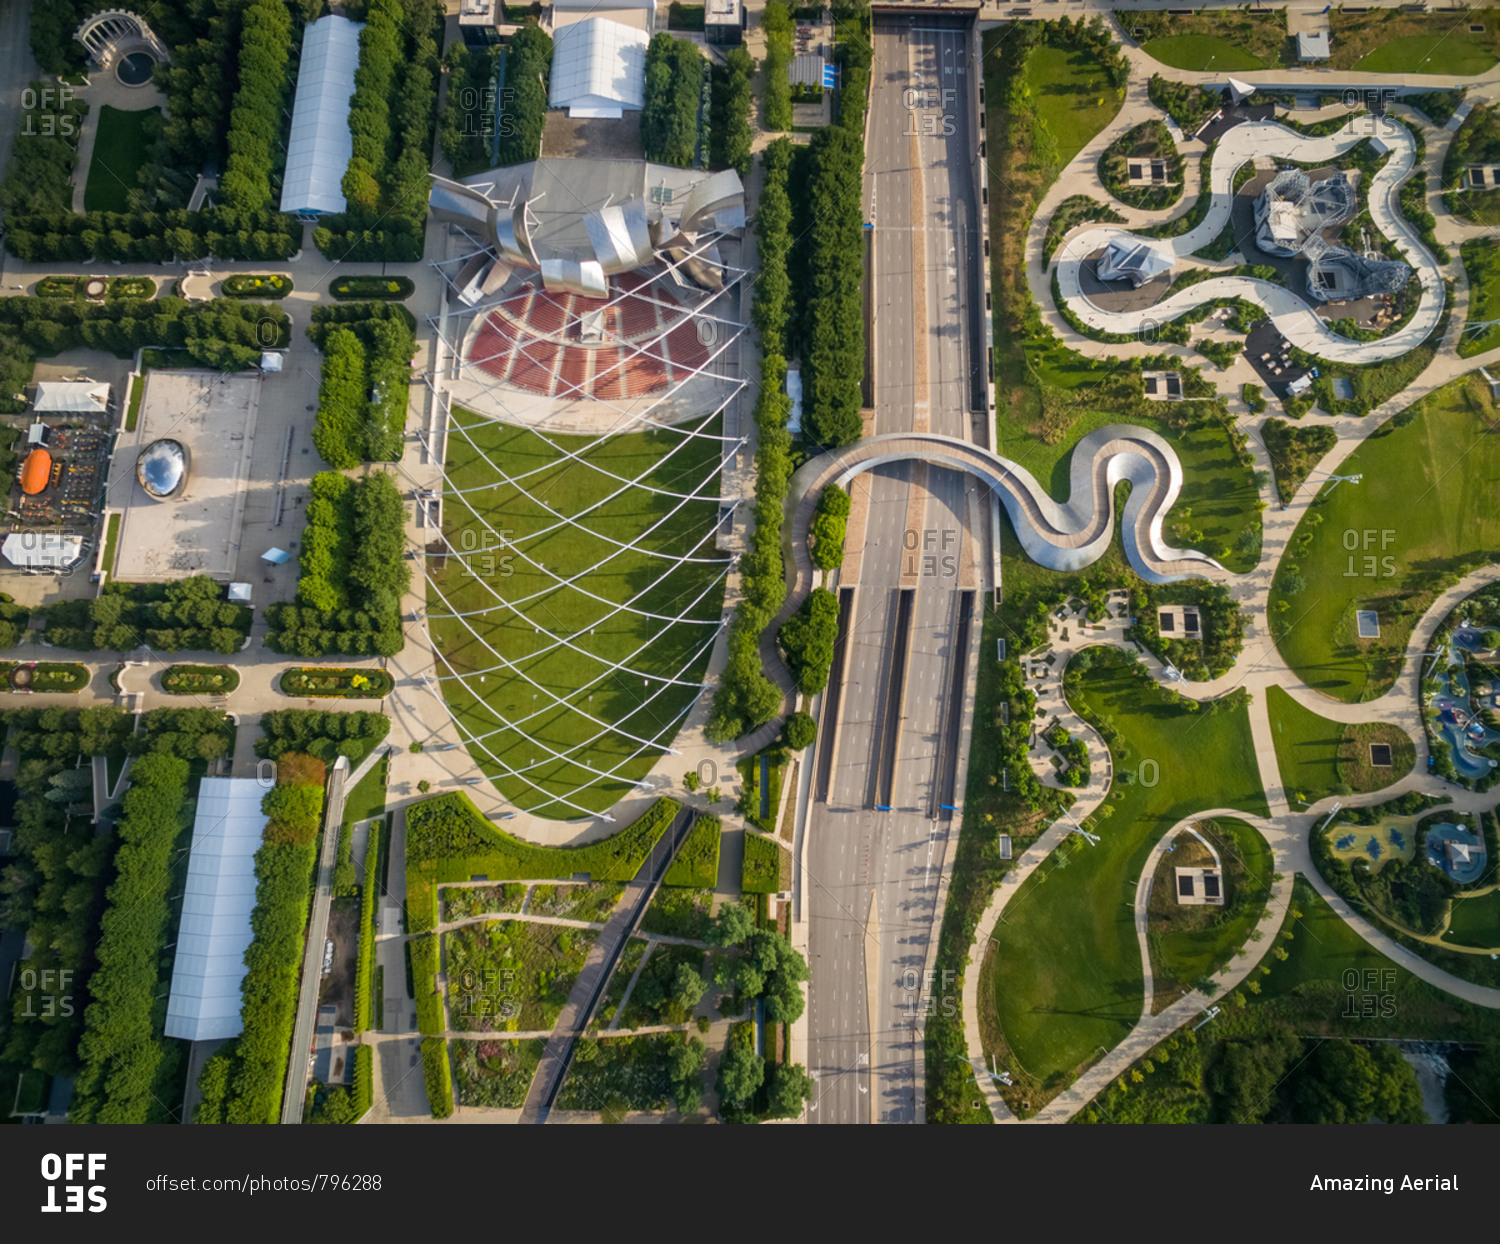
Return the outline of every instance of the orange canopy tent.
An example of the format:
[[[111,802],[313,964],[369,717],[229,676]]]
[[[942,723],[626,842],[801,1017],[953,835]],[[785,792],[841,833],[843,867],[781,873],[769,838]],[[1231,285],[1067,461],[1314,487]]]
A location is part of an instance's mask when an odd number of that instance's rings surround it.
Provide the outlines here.
[[[27,495],[33,496],[42,493],[49,483],[52,467],[52,457],[46,449],[37,446],[28,455],[21,472],[21,481],[23,492]]]

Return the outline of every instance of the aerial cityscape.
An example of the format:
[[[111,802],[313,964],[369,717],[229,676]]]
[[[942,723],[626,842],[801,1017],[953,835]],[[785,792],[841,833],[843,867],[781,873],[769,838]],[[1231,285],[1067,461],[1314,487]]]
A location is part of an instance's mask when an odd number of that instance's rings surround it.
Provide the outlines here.
[[[10,481],[0,565],[0,1120],[10,1124],[878,1123],[1500,1123],[1500,56],[1500,8],[1378,2],[1356,8],[1070,0],[793,4],[785,0],[172,0],[109,10],[89,0],[11,0],[0,9],[0,464]]]

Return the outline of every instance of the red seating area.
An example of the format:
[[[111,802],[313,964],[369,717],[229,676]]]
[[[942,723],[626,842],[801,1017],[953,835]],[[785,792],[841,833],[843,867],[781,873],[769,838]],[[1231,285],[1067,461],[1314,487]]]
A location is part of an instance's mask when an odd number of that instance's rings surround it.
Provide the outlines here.
[[[708,362],[710,352],[699,339],[696,326],[668,290],[634,272],[615,279],[616,296],[611,301],[575,294],[550,293],[530,284],[491,310],[472,339],[468,361],[507,384],[543,396],[584,397],[613,402],[644,396],[682,379]],[[604,344],[583,344],[580,339],[582,314],[604,311]]]

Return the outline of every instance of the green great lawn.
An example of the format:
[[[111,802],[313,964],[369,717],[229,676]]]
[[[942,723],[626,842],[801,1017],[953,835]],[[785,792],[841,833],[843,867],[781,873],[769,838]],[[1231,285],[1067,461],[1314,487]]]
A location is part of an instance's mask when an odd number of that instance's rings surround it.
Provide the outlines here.
[[[1488,893],[1474,898],[1455,898],[1451,906],[1449,931],[1443,938],[1444,942],[1460,945],[1487,947],[1500,946],[1500,890],[1492,890]]]
[[[1483,74],[1497,63],[1494,53],[1479,40],[1457,31],[1401,36],[1390,40],[1362,57],[1353,67],[1356,71],[1384,73],[1434,74],[1468,76]]]
[[[1173,35],[1147,40],[1141,48],[1149,56],[1167,66],[1187,70],[1206,71],[1211,67],[1218,71],[1252,70],[1266,67],[1261,59],[1225,38],[1211,35]]]
[[[1458,345],[1458,353],[1463,357],[1470,357],[1500,346],[1500,248],[1492,238],[1465,240],[1460,249],[1470,287],[1470,298],[1465,332]],[[1479,331],[1469,331],[1467,326],[1488,322],[1489,326]]]
[[[1076,836],[1032,875],[1010,901],[994,934],[990,968],[998,1022],[1013,1055],[1027,1072],[1045,1082],[1072,1072],[1121,1040],[1140,1017],[1143,995],[1142,969],[1133,915],[1136,884],[1144,862],[1156,840],[1177,821],[1199,809],[1221,806],[1266,815],[1266,803],[1257,772],[1247,710],[1242,697],[1211,710],[1177,705],[1135,663],[1111,649],[1099,649],[1074,698],[1074,707],[1112,720],[1119,735],[1110,746],[1118,781],[1106,805],[1114,815],[1094,817],[1099,844],[1088,845]],[[1144,768],[1142,779],[1125,785],[1119,774]]]
[[[1441,589],[1444,578],[1487,563],[1500,545],[1500,509],[1494,505],[1495,482],[1500,473],[1500,439],[1494,435],[1494,414],[1486,386],[1473,376],[1454,382],[1426,398],[1415,421],[1403,429],[1387,424],[1340,465],[1340,475],[1362,474],[1362,483],[1325,486],[1314,509],[1300,521],[1292,548],[1308,533],[1311,537],[1295,568],[1306,585],[1293,595],[1286,594],[1288,555],[1270,596],[1274,633],[1285,660],[1308,684],[1341,701],[1353,703],[1385,693],[1398,678],[1411,629]],[[1374,609],[1380,614],[1380,639],[1359,640],[1354,619],[1355,609]],[[1315,513],[1323,522],[1309,523]]]
[[[712,543],[717,514],[718,420],[707,422],[696,440],[677,430],[656,430],[611,438],[551,437],[557,449],[534,433],[457,409],[450,447],[443,534],[455,550],[473,550],[467,559],[452,558],[432,575],[429,622],[442,662],[442,691],[481,767],[516,806],[565,819],[579,812],[553,798],[559,794],[591,811],[602,811],[623,797],[660,757],[699,690],[722,605],[721,562]],[[683,620],[669,623],[617,609],[628,601],[634,610]],[[706,492],[707,498],[684,503],[666,494]],[[559,524],[558,514],[577,517],[587,529]],[[612,499],[621,479],[643,481]],[[549,705],[544,689],[564,697],[567,706]],[[546,571],[577,581],[560,585]],[[673,555],[704,559],[674,564]],[[566,755],[549,758],[547,746]]]
[[[1252,469],[1240,465],[1225,428],[1214,422],[1180,432],[1164,423],[1132,414],[1128,418],[1103,411],[1090,411],[1076,418],[1064,437],[1055,445],[1048,445],[1040,436],[1015,421],[1001,420],[997,428],[997,452],[1031,472],[1056,500],[1065,501],[1071,489],[1070,466],[1073,447],[1089,432],[1112,423],[1125,422],[1145,426],[1161,434],[1177,452],[1183,468],[1184,484],[1176,505],[1164,521],[1164,530],[1170,531],[1174,516],[1181,518],[1184,510],[1191,511],[1190,525],[1203,531],[1204,539],[1198,547],[1238,574],[1253,570],[1258,556],[1244,553],[1235,542],[1242,529],[1260,526],[1259,497]]]
[[[1070,47],[1042,45],[1033,48],[1027,63],[1026,77],[1040,115],[1056,139],[1059,150],[1058,168],[1064,168],[1090,140],[1114,118],[1122,103],[1120,94],[1109,85],[1098,62],[1084,50]]]
[[[149,158],[151,143],[146,134],[147,118],[160,116],[160,108],[127,112],[105,105],[100,111],[97,134],[84,191],[84,210],[127,213],[131,208],[131,197],[138,189],[137,173]]]
[[[1333,792],[1341,781],[1336,761],[1343,736],[1343,724],[1329,721],[1304,707],[1279,687],[1270,686],[1267,693],[1267,707],[1275,742],[1277,764],[1289,803],[1301,795],[1312,803]]]

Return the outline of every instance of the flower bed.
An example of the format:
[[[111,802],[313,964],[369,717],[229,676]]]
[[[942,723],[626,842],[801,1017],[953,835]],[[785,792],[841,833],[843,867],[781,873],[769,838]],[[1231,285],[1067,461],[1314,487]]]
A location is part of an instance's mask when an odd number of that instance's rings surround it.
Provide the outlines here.
[[[224,296],[234,298],[263,298],[278,299],[286,297],[293,289],[292,277],[282,274],[235,274],[224,278],[221,288]]]
[[[136,277],[115,277],[109,283],[107,297],[112,298],[147,300],[153,298],[157,291],[156,281],[148,277],[134,276]]]
[[[224,665],[211,665],[175,664],[167,668],[162,675],[162,687],[165,692],[172,695],[228,694],[238,687],[241,677],[236,670]]]
[[[74,298],[79,292],[79,277],[45,277],[38,281],[34,289],[35,296],[45,298]]]
[[[378,699],[388,695],[394,684],[390,674],[383,670],[372,668],[299,667],[285,671],[280,680],[280,689],[286,695],[331,698],[355,698]]]
[[[410,296],[415,290],[414,282],[406,277],[360,276],[349,276],[334,281],[330,287],[332,297],[339,300],[367,299],[382,300],[402,300]]]
[[[88,669],[81,664],[40,662],[32,663],[0,662],[0,679],[3,679],[4,690],[32,692],[78,692],[88,685],[90,677]]]

